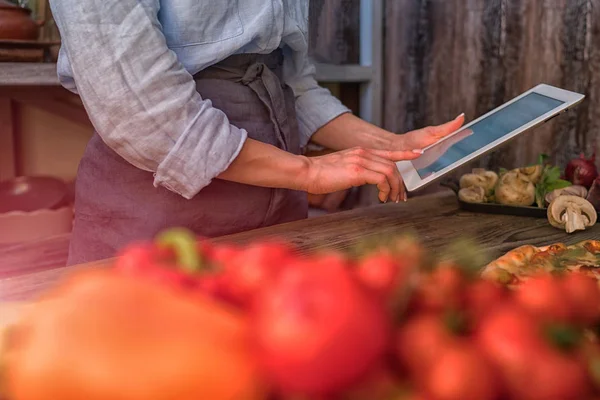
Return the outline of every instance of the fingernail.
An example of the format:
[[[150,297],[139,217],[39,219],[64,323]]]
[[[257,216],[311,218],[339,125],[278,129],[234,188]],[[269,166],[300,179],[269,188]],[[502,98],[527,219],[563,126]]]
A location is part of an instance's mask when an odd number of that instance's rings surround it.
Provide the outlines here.
[[[462,113],[456,117],[455,120],[460,118],[464,116],[465,114],[466,113]]]
[[[413,153],[418,154],[423,154],[424,152],[424,150],[420,149],[416,149],[412,150]]]
[[[406,202],[408,201],[407,195],[405,192],[403,196],[403,201]]]
[[[400,195],[398,195],[395,202],[398,203],[399,203],[400,199]]]

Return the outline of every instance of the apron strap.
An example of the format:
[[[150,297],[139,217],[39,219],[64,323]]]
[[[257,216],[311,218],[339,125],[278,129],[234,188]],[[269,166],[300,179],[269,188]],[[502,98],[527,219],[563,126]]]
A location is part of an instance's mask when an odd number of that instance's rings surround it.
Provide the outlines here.
[[[278,140],[282,149],[288,150],[288,144],[286,139],[290,134],[286,109],[285,98],[281,83],[277,76],[263,63],[250,65],[241,81],[245,85],[251,88],[269,111],[271,121],[278,131]]]
[[[249,87],[268,110],[272,124],[275,128],[279,145],[283,150],[290,151],[288,140],[292,134],[286,110],[286,103],[284,89],[280,76],[280,70],[282,55],[280,51],[266,55],[245,54],[235,55],[196,74],[193,79],[216,79],[227,80],[242,84]]]

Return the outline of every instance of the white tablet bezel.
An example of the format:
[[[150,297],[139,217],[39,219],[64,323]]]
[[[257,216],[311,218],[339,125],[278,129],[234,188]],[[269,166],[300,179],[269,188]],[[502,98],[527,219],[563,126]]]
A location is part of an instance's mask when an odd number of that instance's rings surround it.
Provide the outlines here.
[[[505,144],[518,135],[539,125],[544,123],[573,106],[581,102],[585,97],[584,95],[544,84],[540,84],[506,103],[471,122],[463,126],[458,130],[442,140],[423,150],[426,151],[430,148],[448,139],[472,125],[506,107],[531,93],[537,93],[564,102],[562,105],[546,113],[532,121],[516,129],[504,136],[472,153],[447,167],[430,175],[425,178],[421,178],[411,161],[401,161],[396,163],[408,191],[412,192],[422,188],[430,184],[434,181],[446,175],[461,166],[485,155],[500,146]]]

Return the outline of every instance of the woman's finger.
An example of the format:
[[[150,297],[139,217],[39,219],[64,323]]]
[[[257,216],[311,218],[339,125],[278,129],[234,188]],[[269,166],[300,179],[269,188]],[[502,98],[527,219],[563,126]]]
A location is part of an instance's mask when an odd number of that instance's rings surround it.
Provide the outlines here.
[[[434,142],[454,132],[460,128],[464,124],[465,118],[465,114],[463,113],[457,117],[453,120],[441,125],[424,128],[429,131],[430,135],[435,139]]]
[[[381,202],[387,202],[391,190],[388,179],[385,174],[384,174],[365,168],[361,173],[361,185],[367,184],[374,185],[378,188],[379,192],[378,197]]]
[[[385,158],[379,156],[374,153],[370,152],[362,156],[360,163],[365,167],[378,172],[385,174],[390,184],[391,190],[388,199],[396,202],[406,199],[406,194],[404,184],[401,176],[395,163]]]
[[[397,201],[399,197],[401,184],[401,179],[394,164],[380,162],[368,159],[363,159],[363,166],[367,169],[383,174],[386,178],[390,187],[390,191],[388,197],[385,201],[389,200],[393,201]]]
[[[376,150],[374,149],[369,152],[378,156],[394,162],[402,161],[406,161],[413,160],[419,158],[423,154],[423,150],[419,149],[409,150]]]

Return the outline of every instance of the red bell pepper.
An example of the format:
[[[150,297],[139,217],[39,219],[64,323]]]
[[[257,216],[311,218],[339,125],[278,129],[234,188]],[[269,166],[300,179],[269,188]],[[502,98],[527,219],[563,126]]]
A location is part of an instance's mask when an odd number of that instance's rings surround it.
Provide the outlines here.
[[[144,242],[131,244],[121,251],[114,265],[115,270],[126,275],[144,277],[153,281],[180,288],[195,288],[197,276],[203,270],[206,265],[205,261],[199,251],[196,238],[194,234],[186,230],[177,228],[160,233],[153,242]]]

